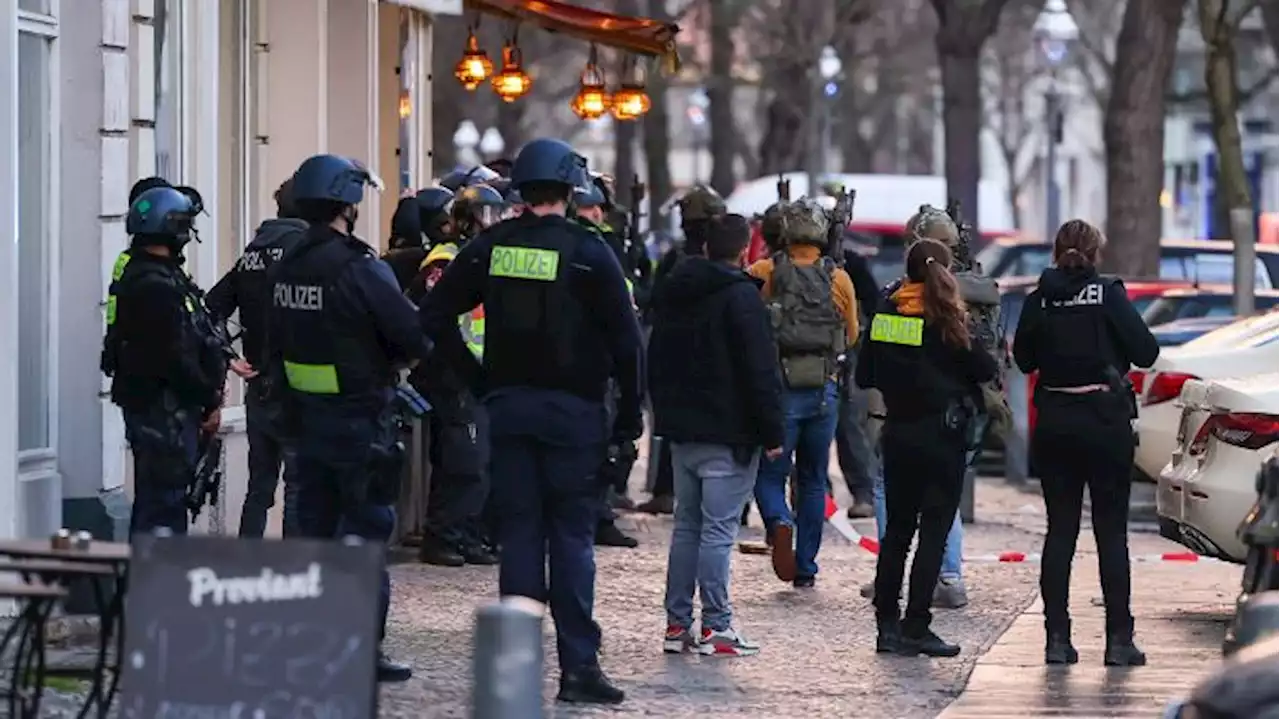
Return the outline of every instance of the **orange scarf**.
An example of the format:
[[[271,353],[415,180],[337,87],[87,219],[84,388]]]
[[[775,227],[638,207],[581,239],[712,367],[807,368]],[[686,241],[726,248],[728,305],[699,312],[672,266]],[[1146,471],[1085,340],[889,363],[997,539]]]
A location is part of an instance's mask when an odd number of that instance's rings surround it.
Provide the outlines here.
[[[920,316],[924,314],[923,296],[924,292],[924,284],[916,282],[905,282],[890,296],[896,305],[898,312],[904,315]]]

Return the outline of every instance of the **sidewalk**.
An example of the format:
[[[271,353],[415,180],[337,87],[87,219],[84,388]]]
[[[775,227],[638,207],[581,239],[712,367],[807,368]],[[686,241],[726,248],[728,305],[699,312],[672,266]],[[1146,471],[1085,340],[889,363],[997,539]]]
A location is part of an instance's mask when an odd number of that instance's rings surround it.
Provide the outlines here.
[[[1218,562],[1135,564],[1133,568],[1133,604],[1139,645],[1147,653],[1149,666],[1129,669],[1102,666],[1104,629],[1094,543],[1085,528],[1073,568],[1071,605],[1074,642],[1081,654],[1080,664],[1068,667],[1046,667],[1043,663],[1043,605],[1039,599],[1018,616],[989,652],[978,661],[960,698],[940,715],[939,719],[994,719],[1038,717],[1157,718],[1170,701],[1188,691],[1195,682],[1218,664],[1228,608],[1232,606],[1241,568]],[[1131,554],[1170,551],[1175,545],[1152,535],[1131,534]]]

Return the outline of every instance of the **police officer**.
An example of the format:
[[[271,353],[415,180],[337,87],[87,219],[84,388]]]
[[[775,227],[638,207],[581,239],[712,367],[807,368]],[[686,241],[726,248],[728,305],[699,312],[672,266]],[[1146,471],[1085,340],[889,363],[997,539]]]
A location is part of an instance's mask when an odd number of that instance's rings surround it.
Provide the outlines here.
[[[528,142],[516,159],[511,175],[528,208],[520,218],[494,226],[467,244],[422,304],[422,325],[463,372],[478,375],[481,369],[459,335],[456,317],[483,301],[490,323],[482,365],[492,436],[492,478],[501,561],[500,593],[549,601],[557,632],[561,674],[559,700],[617,704],[625,695],[608,680],[599,667],[600,629],[592,618],[595,571],[593,541],[599,495],[597,471],[610,446],[633,442],[641,434],[641,339],[617,259],[590,231],[565,218],[573,187],[587,184],[586,161],[565,143],[551,138]],[[620,396],[612,436],[607,432],[605,402],[610,375],[617,380]],[[553,571],[547,586],[548,553]]]
[[[1093,530],[1096,540],[1105,613],[1106,647],[1103,662],[1109,666],[1143,665],[1147,659],[1133,642],[1134,621],[1130,609],[1130,570],[1127,536],[1131,470],[1135,445],[1130,422],[1136,411],[1131,390],[1124,378],[1131,365],[1150,367],[1158,357],[1159,346],[1117,279],[1099,277],[1096,267],[1105,240],[1100,230],[1082,220],[1066,222],[1056,234],[1053,250],[1054,266],[1042,272],[1037,289],[1028,294],[1015,334],[1013,357],[1023,373],[1040,372],[1034,398],[1039,415],[1032,442],[1039,469],[1048,519],[1040,581],[1045,610],[1046,664],[1071,664],[1079,660],[1071,641],[1068,599],[1071,565],[1080,527],[1084,487],[1089,489]]]
[[[244,358],[231,361],[231,369],[247,381],[245,401],[249,478],[241,516],[239,533],[241,537],[261,538],[264,534],[268,512],[273,505],[282,463],[285,467],[284,533],[287,538],[297,534],[295,511],[296,484],[284,456],[279,397],[266,377],[258,369],[266,366],[266,333],[272,294],[266,272],[300,241],[307,229],[307,224],[299,218],[291,196],[291,181],[287,180],[276,190],[277,218],[264,221],[256,230],[254,238],[232,268],[209,292],[206,299],[210,311],[222,322],[238,310]]]
[[[519,216],[523,213],[524,207],[523,200],[518,190],[512,187],[505,193],[504,198],[506,201],[503,212],[502,219],[511,219]]]
[[[439,179],[438,185],[456,193],[465,187],[479,184],[483,184],[500,179],[501,175],[483,164],[470,168],[462,168],[451,171]]]
[[[969,427],[981,404],[980,383],[990,381],[997,371],[996,363],[970,335],[963,301],[949,267],[952,257],[945,243],[923,238],[908,248],[904,281],[878,308],[858,359],[854,377],[859,387],[877,389],[884,395],[886,418],[882,438],[887,519],[877,565],[874,596],[877,621],[877,652],[946,657],[958,655],[960,647],[942,640],[932,630],[929,610],[942,562],[948,532],[959,505],[970,439]],[[906,616],[899,615],[899,598],[906,558],[918,525],[920,538],[911,569]]]
[[[452,234],[451,239],[461,245],[467,242],[484,229],[500,221],[503,210],[507,203],[502,194],[485,184],[473,184],[460,189],[454,197],[451,213]]]
[[[182,249],[193,237],[193,220],[201,208],[191,197],[199,195],[158,183],[138,193],[127,214],[126,230],[132,237],[131,245],[116,261],[109,290],[101,370],[112,379],[111,400],[123,410],[126,434],[135,460],[135,497],[131,520],[131,535],[165,527],[176,534],[186,534],[188,525],[185,495],[194,477],[201,432],[208,436],[218,430],[228,354],[225,338],[203,304],[201,293],[182,269]]]
[[[378,179],[354,161],[331,155],[316,155],[303,162],[293,176],[293,194],[300,218],[310,225],[299,245],[275,264],[269,275],[273,302],[270,318],[270,369],[287,390],[283,395],[298,480],[297,511],[300,534],[316,538],[336,538],[340,532],[379,542],[388,540],[395,523],[393,503],[398,499],[402,454],[393,417],[397,370],[427,356],[428,344],[419,327],[413,306],[402,295],[388,266],[377,258],[369,246],[352,234],[366,185],[379,187]],[[405,681],[412,675],[409,667],[392,662],[379,650],[377,672],[380,681]],[[384,629],[391,585],[384,569],[381,590],[381,625]]]

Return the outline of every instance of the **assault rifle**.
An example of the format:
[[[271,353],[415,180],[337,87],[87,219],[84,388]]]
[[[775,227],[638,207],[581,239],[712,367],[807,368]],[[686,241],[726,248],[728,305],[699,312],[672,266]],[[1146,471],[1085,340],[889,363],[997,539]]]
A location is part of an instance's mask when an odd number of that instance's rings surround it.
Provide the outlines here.
[[[780,173],[776,184],[778,202],[790,202],[791,198],[790,187],[790,179],[785,179],[783,174]]]
[[[837,246],[844,240],[844,233],[852,219],[856,197],[856,190],[848,190],[841,184],[834,193],[836,203],[831,215],[831,233],[829,245]]]
[[[201,436],[198,446],[199,455],[193,480],[187,488],[185,499],[185,503],[193,522],[198,518],[204,506],[216,507],[218,503],[223,471],[222,466],[222,455],[223,441],[218,433]]]
[[[971,225],[965,222],[962,213],[960,201],[953,198],[948,201],[946,209],[948,215],[957,227],[959,240],[954,251],[952,270],[957,271],[974,271],[981,272],[980,268],[976,268],[972,252],[973,242],[973,229]]]

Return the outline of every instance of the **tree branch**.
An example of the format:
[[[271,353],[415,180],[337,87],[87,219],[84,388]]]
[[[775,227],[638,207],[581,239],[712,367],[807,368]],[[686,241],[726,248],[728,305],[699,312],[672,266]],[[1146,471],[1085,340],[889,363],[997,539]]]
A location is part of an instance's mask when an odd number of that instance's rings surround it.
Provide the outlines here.
[[[1238,30],[1246,17],[1252,12],[1262,6],[1262,0],[1247,0],[1236,15],[1228,21],[1230,31],[1234,33]],[[1224,16],[1226,11],[1227,2],[1223,2]]]

